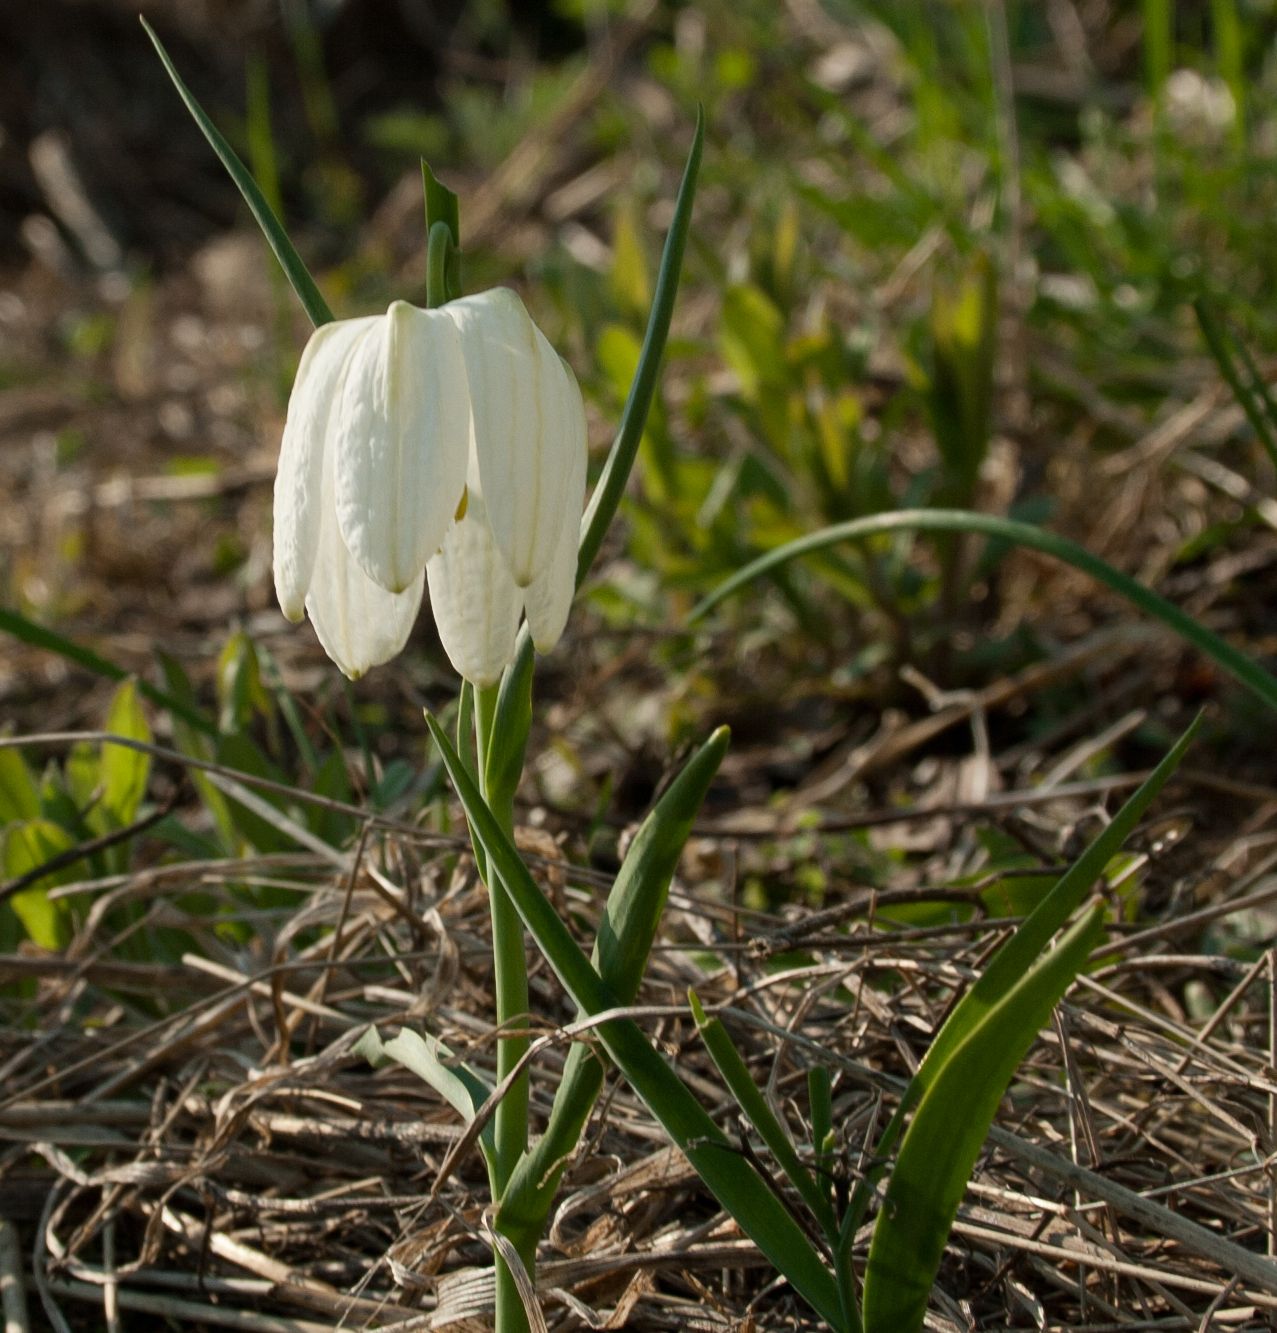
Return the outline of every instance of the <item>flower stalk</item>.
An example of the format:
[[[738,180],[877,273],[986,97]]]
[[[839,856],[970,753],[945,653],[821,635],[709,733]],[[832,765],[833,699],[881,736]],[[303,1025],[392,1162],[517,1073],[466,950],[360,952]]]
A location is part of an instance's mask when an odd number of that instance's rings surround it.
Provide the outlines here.
[[[422,163],[427,225],[427,298],[424,310],[396,301],[384,315],[338,321],[249,173],[182,82],[156,35],[146,28],[183,100],[243,194],[317,330],[303,356],[289,408],[275,498],[275,580],[281,606],[290,619],[310,618],[327,653],[351,679],[398,653],[408,637],[427,583],[442,642],[462,678],[455,750],[428,719],[467,811],[478,872],[488,890],[492,917],[498,1084],[510,1083],[481,1139],[496,1211],[494,1228],[534,1281],[537,1249],[557,1186],[602,1088],[604,1065],[589,1046],[572,1050],[545,1135],[529,1148],[529,1107],[528,1038],[527,872],[514,849],[514,807],[530,731],[535,653],[553,647],[620,503],[644,428],[672,315],[704,138],[700,114],[663,257],[638,369],[598,486],[583,520],[586,422],[577,382],[510,291],[462,296],[457,198]],[[595,952],[599,986],[592,999],[609,1005],[636,992],[679,854],[728,741],[720,731],[654,809],[610,895]],[[407,1032],[384,1044],[371,1029],[359,1047],[374,1064],[392,1059],[408,1065],[470,1119],[477,1113],[488,1086],[477,1072],[452,1061],[445,1047]],[[498,1248],[494,1255],[497,1333],[526,1333],[530,1321],[512,1271]],[[695,1144],[719,1132],[675,1079],[675,1120],[696,1125]],[[625,1042],[640,1065],[667,1083],[674,1077],[636,1029]],[[744,1186],[766,1214],[778,1208],[762,1184]],[[722,1159],[709,1163],[710,1176],[722,1175]]]

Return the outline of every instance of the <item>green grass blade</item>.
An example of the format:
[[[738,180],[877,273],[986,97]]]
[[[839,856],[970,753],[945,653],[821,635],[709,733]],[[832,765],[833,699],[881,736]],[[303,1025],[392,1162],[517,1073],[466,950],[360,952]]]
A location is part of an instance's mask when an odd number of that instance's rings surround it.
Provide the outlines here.
[[[753,561],[724,582],[694,608],[688,620],[694,623],[720,602],[758,578],[798,558],[844,542],[900,530],[978,533],[1045,553],[1094,577],[1145,613],[1162,621],[1271,707],[1277,710],[1277,678],[1170,602],[1069,539],[1030,524],[996,516],[958,510],[906,509],[835,524],[774,549]]]
[[[145,18],[139,18],[178,93],[192,116],[238,188],[313,324],[317,327],[334,319],[333,315],[313,279],[251,174],[184,83],[161,41]]]
[[[721,1204],[820,1316],[836,1329],[847,1328],[834,1278],[797,1224],[750,1165],[737,1154],[727,1138],[634,1022],[619,1018],[600,1024],[597,1032],[606,1051]],[[535,884],[515,848],[488,807],[438,722],[427,714],[427,722],[476,836],[533,938],[578,1008],[593,1017],[617,1008],[617,1000],[576,943],[556,910]]]
[[[0,608],[0,633],[7,633],[27,644],[53,653],[105,679],[121,682],[128,678],[129,672],[93,651],[33,622],[16,612]],[[193,707],[143,681],[138,681],[138,690],[149,701],[179,717],[206,735],[216,735],[216,728],[210,720]]]
[[[832,1136],[833,1124],[832,1089],[829,1072],[824,1066],[814,1065],[808,1070],[807,1080],[813,1150],[821,1162],[828,1155],[827,1142]]]
[[[922,1327],[934,1277],[966,1185],[1006,1087],[1037,1034],[1102,935],[1102,905],[1097,904],[1062,937],[1058,947],[1041,956],[944,1062],[920,1103],[903,1142],[873,1234],[864,1284],[864,1326],[867,1333],[914,1333]]]
[[[837,1235],[838,1225],[830,1199],[801,1161],[787,1132],[757,1087],[746,1064],[721,1021],[707,1016],[694,991],[688,991],[689,1004],[699,1032],[718,1070],[742,1113],[768,1148],[787,1177],[809,1208],[827,1237],[832,1241]]]
[[[1147,90],[1153,101],[1160,102],[1173,66],[1174,54],[1174,5],[1171,0],[1143,0],[1144,42],[1144,60]]]
[[[1267,389],[1244,348],[1232,335],[1219,313],[1202,297],[1193,302],[1194,311],[1206,344],[1219,370],[1273,463],[1277,467],[1277,436],[1274,432],[1274,424],[1277,420]],[[1249,375],[1250,383],[1244,383],[1233,355],[1234,349],[1240,353]]]
[[[704,111],[698,108],[695,132],[676,201],[674,215],[664,247],[655,294],[636,371],[613,444],[584,517],[576,581],[579,588],[587,576],[620,503],[637,454],[656,386],[660,360],[665,345],[678,287],[703,148],[704,130]]]
[[[730,740],[728,728],[719,728],[687,763],[640,826],[608,897],[592,960],[607,988],[621,1004],[633,1002],[641,983],[677,863],[710,784],[721,763]],[[587,1045],[576,1042],[569,1053],[545,1132],[518,1164],[499,1205],[498,1224],[513,1239],[539,1235],[568,1158],[576,1146],[603,1084],[604,1065]]]

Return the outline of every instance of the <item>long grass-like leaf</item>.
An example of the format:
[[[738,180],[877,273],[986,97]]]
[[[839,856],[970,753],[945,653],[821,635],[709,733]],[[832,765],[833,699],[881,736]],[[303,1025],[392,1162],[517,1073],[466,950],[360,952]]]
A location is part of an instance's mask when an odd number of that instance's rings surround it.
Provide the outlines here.
[[[27,644],[53,653],[103,678],[114,681],[124,681],[131,673],[91,650],[10,610],[0,608],[0,633],[7,633]],[[143,681],[138,681],[138,691],[151,702],[179,717],[206,735],[216,735],[215,724],[197,710],[171,695]]]
[[[1209,302],[1201,297],[1194,302],[1194,311],[1208,349],[1218,368],[1274,465],[1277,466],[1277,414],[1267,388],[1245,349],[1228,328],[1224,320]],[[1235,357],[1236,353],[1246,371],[1248,382],[1244,382]]]
[[[744,1060],[720,1020],[707,1015],[694,991],[688,991],[689,1004],[699,1032],[718,1070],[742,1113],[766,1145],[825,1233],[831,1240],[837,1235],[838,1225],[830,1199],[801,1161],[786,1130],[757,1087]]]
[[[660,360],[665,346],[678,287],[703,148],[704,128],[703,110],[698,108],[695,132],[676,201],[673,220],[665,242],[654,297],[637,368],[614,441],[583,520],[576,581],[579,588],[587,576],[620,503],[637,454],[656,386]]]
[[[996,1003],[1000,1003],[1094,886],[1113,857],[1117,855],[1147,809],[1182,762],[1202,725],[1203,715],[1198,715],[1163,759],[1073,865],[1051,889],[1005,945],[992,958],[982,974],[951,1013],[932,1044],[915,1077],[919,1092],[929,1087],[936,1071]]]
[[[959,1203],[1004,1091],[1035,1038],[1100,937],[1103,907],[1098,903],[1062,937],[1056,948],[1040,957],[944,1061],[920,1103],[900,1149],[873,1234],[864,1284],[863,1311],[865,1333],[914,1333],[923,1326],[929,1294]]]
[[[719,728],[685,765],[639,828],[607,899],[591,961],[605,985],[620,1003],[631,1003],[638,991],[678,861],[710,784],[725,755],[730,738],[728,728]],[[603,1083],[604,1065],[587,1045],[576,1042],[569,1053],[545,1132],[519,1163],[500,1202],[497,1225],[514,1239],[539,1235],[570,1153],[575,1149]]]
[[[141,22],[183,102],[238,188],[313,324],[317,327],[335,318],[313,279],[251,174],[184,83],[161,41],[144,17]]]
[[[693,610],[688,620],[695,622],[716,605],[750,583],[796,559],[840,543],[901,530],[979,533],[1014,544],[1036,549],[1085,572],[1118,593],[1138,609],[1166,624],[1267,704],[1277,710],[1277,678],[1173,604],[1072,541],[1034,525],[1005,518],[959,510],[906,509],[835,524],[774,549],[746,565],[707,596]]]
[[[876,1147],[877,1165],[860,1181],[844,1218],[839,1257],[847,1252],[870,1201],[874,1185],[881,1178],[909,1113],[929,1088],[951,1055],[1028,971],[1051,938],[1083,900],[1182,761],[1204,721],[1200,714],[1139,788],[1125,802],[1114,817],[990,961],[982,974],[956,1005],[935,1037]]]
[[[834,1279],[800,1228],[754,1169],[737,1154],[731,1143],[634,1022],[615,1017],[599,1024],[599,1037],[609,1055],[718,1200],[817,1313],[836,1329],[847,1329]],[[531,935],[576,1005],[588,1016],[601,1016],[617,1008],[617,1000],[581,950],[557,912],[532,879],[517,850],[487,806],[443,730],[432,716],[427,721],[475,833]]]

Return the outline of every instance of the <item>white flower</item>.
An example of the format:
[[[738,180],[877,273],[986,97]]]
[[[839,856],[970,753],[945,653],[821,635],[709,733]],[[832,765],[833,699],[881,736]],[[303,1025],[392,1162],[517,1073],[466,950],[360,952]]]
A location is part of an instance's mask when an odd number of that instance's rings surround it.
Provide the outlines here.
[[[309,616],[328,655],[353,679],[401,650],[419,608],[426,569],[441,639],[458,672],[479,686],[493,684],[511,658],[520,615],[526,612],[534,645],[545,652],[560,638],[572,598],[587,461],[583,400],[570,370],[553,350],[512,291],[496,289],[428,311],[396,301],[384,316],[333,322],[315,331],[303,355],[289,406],[275,488],[275,584],[281,607],[292,621]]]

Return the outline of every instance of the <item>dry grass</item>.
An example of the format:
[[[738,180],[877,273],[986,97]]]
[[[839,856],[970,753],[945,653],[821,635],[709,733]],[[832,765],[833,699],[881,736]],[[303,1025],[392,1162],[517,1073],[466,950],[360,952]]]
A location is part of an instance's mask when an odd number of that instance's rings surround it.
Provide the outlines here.
[[[33,1251],[31,1296],[53,1327],[134,1327],[132,1310],[208,1328],[483,1328],[490,1298],[484,1176],[472,1142],[447,1109],[407,1072],[373,1073],[350,1049],[367,1024],[427,1028],[481,1068],[491,1062],[486,904],[463,847],[404,828],[369,827],[357,853],[156,867],[109,884],[71,886],[97,904],[87,927],[65,957],[3,959],[0,980],[28,982],[30,1000],[7,1005],[0,1114],[5,1212]],[[1020,1071],[964,1204],[940,1277],[934,1328],[1262,1328],[1277,1305],[1277,1265],[1267,1256],[1275,1202],[1269,1161],[1277,1083],[1272,1075],[1272,953],[1251,965],[1182,951],[1207,919],[1271,909],[1272,837],[1259,830],[1209,859],[1183,817],[1152,828],[1141,855],[1148,891],[1173,897],[1159,924],[1120,927]],[[978,917],[951,925],[889,926],[880,915],[902,901],[957,897],[947,875],[973,819],[1032,818],[1039,837],[1064,834],[1118,783],[1075,783],[1049,800],[1036,791],[1017,809],[1008,796],[928,816],[931,850],[896,890],[852,892],[833,910],[769,915],[733,907],[732,876],[757,853],[746,840],[704,832],[676,888],[652,973],[634,1012],[731,1134],[753,1153],[688,1021],[683,996],[689,983],[721,1012],[767,1091],[802,1137],[805,1070],[818,1061],[833,1072],[840,1173],[850,1182],[945,1009],[1012,923]],[[539,1276],[548,1328],[814,1327],[714,1205],[623,1084],[613,1084],[567,1177]],[[124,963],[97,923],[128,902],[150,920],[187,929],[202,951],[170,964]],[[303,906],[256,917],[254,945],[238,948],[179,905],[195,889],[236,911],[240,885],[293,886]],[[545,969],[533,970],[535,1106],[542,1111],[565,1050],[570,1016]],[[545,886],[581,921],[595,916],[603,879],[537,856]],[[886,838],[922,819],[879,811]],[[1184,1013],[1183,996],[1210,997],[1206,1021]],[[1173,851],[1159,849],[1169,826],[1180,834]],[[1273,794],[1251,793],[1267,815]]]

